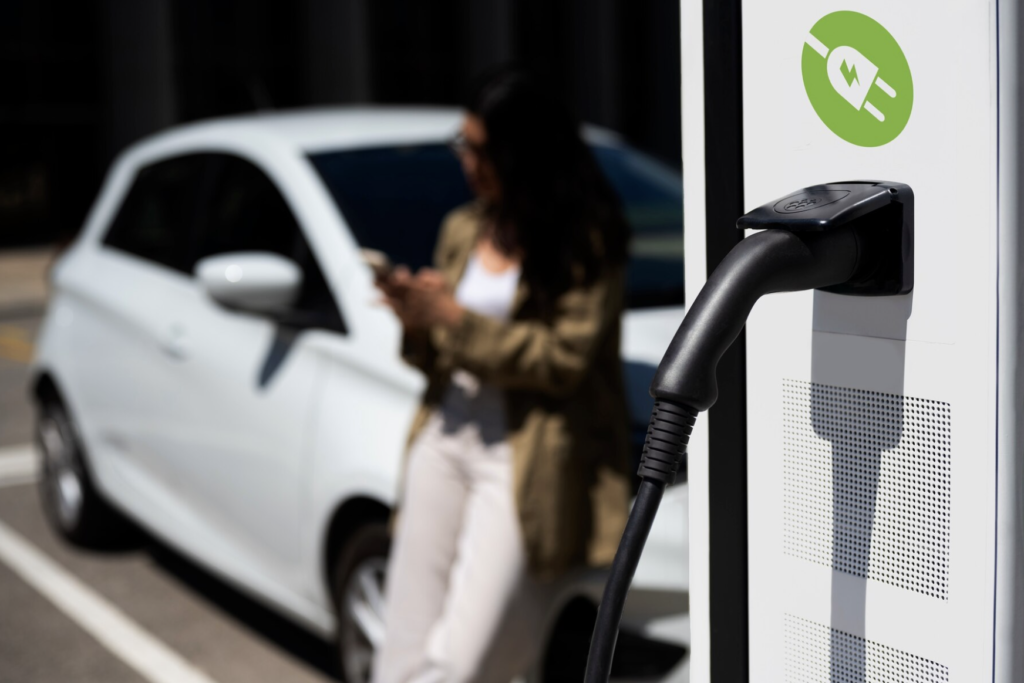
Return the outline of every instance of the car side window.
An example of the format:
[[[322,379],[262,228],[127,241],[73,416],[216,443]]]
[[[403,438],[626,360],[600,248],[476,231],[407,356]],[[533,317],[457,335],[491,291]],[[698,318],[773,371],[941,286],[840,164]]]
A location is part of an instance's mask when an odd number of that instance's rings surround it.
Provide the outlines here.
[[[303,288],[298,300],[285,321],[297,327],[318,327],[345,332],[345,326],[339,309],[329,289],[321,269],[291,209],[273,181],[261,170],[249,161],[231,155],[216,155],[212,192],[204,208],[201,227],[197,234],[192,263],[206,256],[235,251],[268,251],[287,257],[298,264],[304,275]]]
[[[207,155],[189,155],[154,163],[139,170],[104,239],[106,245],[183,272],[190,272],[189,255],[189,238],[194,222],[196,205],[207,161]]]

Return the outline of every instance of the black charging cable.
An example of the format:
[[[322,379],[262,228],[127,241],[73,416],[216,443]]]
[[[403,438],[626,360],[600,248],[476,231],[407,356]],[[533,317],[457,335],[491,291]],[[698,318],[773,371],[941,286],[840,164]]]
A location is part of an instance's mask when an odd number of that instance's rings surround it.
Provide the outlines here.
[[[775,228],[756,233],[738,243],[718,266],[692,304],[656,372],[650,393],[656,399],[639,471],[642,482],[612,566],[599,609],[587,666],[585,683],[608,682],[624,601],[666,485],[671,483],[682,460],[697,413],[708,409],[717,399],[716,367],[721,357],[738,336],[755,302],[767,293],[812,289],[845,283],[867,281],[877,276],[879,261],[875,249],[867,248],[872,242],[856,224],[846,224],[823,231],[801,232]]]
[[[656,401],[649,426],[639,470],[642,479],[610,572],[598,614],[588,660],[586,681],[608,681],[624,602],[666,486],[671,485],[685,456],[686,446],[698,413],[687,406],[666,401]]]
[[[609,679],[620,619],[628,590],[666,486],[672,483],[682,461],[697,414],[710,408],[717,399],[716,367],[721,357],[737,338],[758,298],[768,293],[820,289],[842,295],[879,296],[906,294],[913,289],[914,195],[909,185],[883,181],[853,181],[812,186],[758,208],[739,219],[737,227],[763,230],[739,242],[716,268],[686,314],[656,372],[649,392],[656,400],[638,473],[642,480],[606,585],[593,634],[585,679],[586,683],[605,683]]]

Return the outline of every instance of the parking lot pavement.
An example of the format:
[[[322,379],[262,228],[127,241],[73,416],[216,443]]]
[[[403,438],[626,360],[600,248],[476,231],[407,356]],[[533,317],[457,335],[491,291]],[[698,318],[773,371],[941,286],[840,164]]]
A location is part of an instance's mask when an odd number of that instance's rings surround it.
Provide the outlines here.
[[[31,359],[33,345],[40,323],[40,316],[36,314],[25,317],[4,318],[0,308],[0,447],[28,443],[32,437],[31,405],[27,397],[28,364]]]
[[[0,485],[0,525],[71,578],[74,587],[32,586],[12,570],[9,549],[0,541],[0,676],[0,682],[39,683],[78,681],[108,683],[175,680],[185,683],[272,682],[285,681],[302,683],[333,680],[329,645],[238,593],[170,550],[142,536],[122,548],[98,553],[73,548],[54,536],[44,520],[34,484]],[[197,677],[158,678],[157,668],[128,664],[117,648],[137,649],[139,632],[198,673]],[[82,589],[101,603],[99,632],[74,619],[74,607],[66,605],[66,592]],[[129,626],[127,632],[104,621],[106,610],[119,614]],[[113,632],[123,643],[100,643]]]
[[[50,247],[0,251],[0,447],[28,442],[31,438],[30,404],[26,399],[28,365],[32,357],[33,347],[48,294],[47,272],[55,251]]]
[[[53,246],[44,246],[0,251],[0,315],[24,315],[37,313],[44,303],[48,294],[48,272],[56,251]]]

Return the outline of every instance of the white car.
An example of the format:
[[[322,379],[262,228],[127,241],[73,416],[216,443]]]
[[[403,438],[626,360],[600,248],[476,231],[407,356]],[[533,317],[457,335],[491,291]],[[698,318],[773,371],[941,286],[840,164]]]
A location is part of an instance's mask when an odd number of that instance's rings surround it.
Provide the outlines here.
[[[395,496],[407,429],[425,381],[399,358],[400,325],[380,299],[360,249],[376,249],[413,268],[429,263],[441,216],[470,197],[457,161],[444,144],[457,130],[460,114],[454,109],[318,109],[216,120],[171,129],[132,146],[116,160],[77,240],[63,254],[53,272],[53,291],[33,365],[39,439],[44,455],[43,499],[49,518],[64,536],[79,543],[101,543],[116,533],[121,513],[202,565],[325,637],[337,637],[342,675],[350,682],[366,680],[373,646],[381,639],[381,586],[387,550],[387,521]],[[624,358],[639,454],[651,404],[646,387],[682,316],[682,202],[679,175],[601,131],[588,129],[587,137],[602,167],[620,194],[635,232],[629,273],[630,309],[624,320]],[[624,622],[638,635],[621,640],[622,662],[637,657],[650,673],[654,656],[675,664],[687,639],[686,492],[685,483],[669,490],[642,564]],[[570,615],[600,596],[599,573],[574,583],[551,616],[551,640],[545,666],[550,673],[586,652],[589,624]]]

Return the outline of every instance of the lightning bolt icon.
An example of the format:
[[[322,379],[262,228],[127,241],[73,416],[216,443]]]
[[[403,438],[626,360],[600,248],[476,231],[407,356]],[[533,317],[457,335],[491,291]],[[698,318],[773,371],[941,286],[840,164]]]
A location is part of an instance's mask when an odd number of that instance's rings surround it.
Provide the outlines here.
[[[881,123],[885,120],[884,113],[867,100],[870,89],[875,86],[891,98],[897,98],[897,91],[878,75],[879,68],[855,48],[843,45],[830,49],[810,32],[805,40],[807,46],[826,59],[826,70],[829,81],[836,92],[857,110],[865,110]]]
[[[854,81],[859,83],[855,65],[850,67],[845,59],[840,66],[840,70],[846,80],[847,84],[851,86]]]

